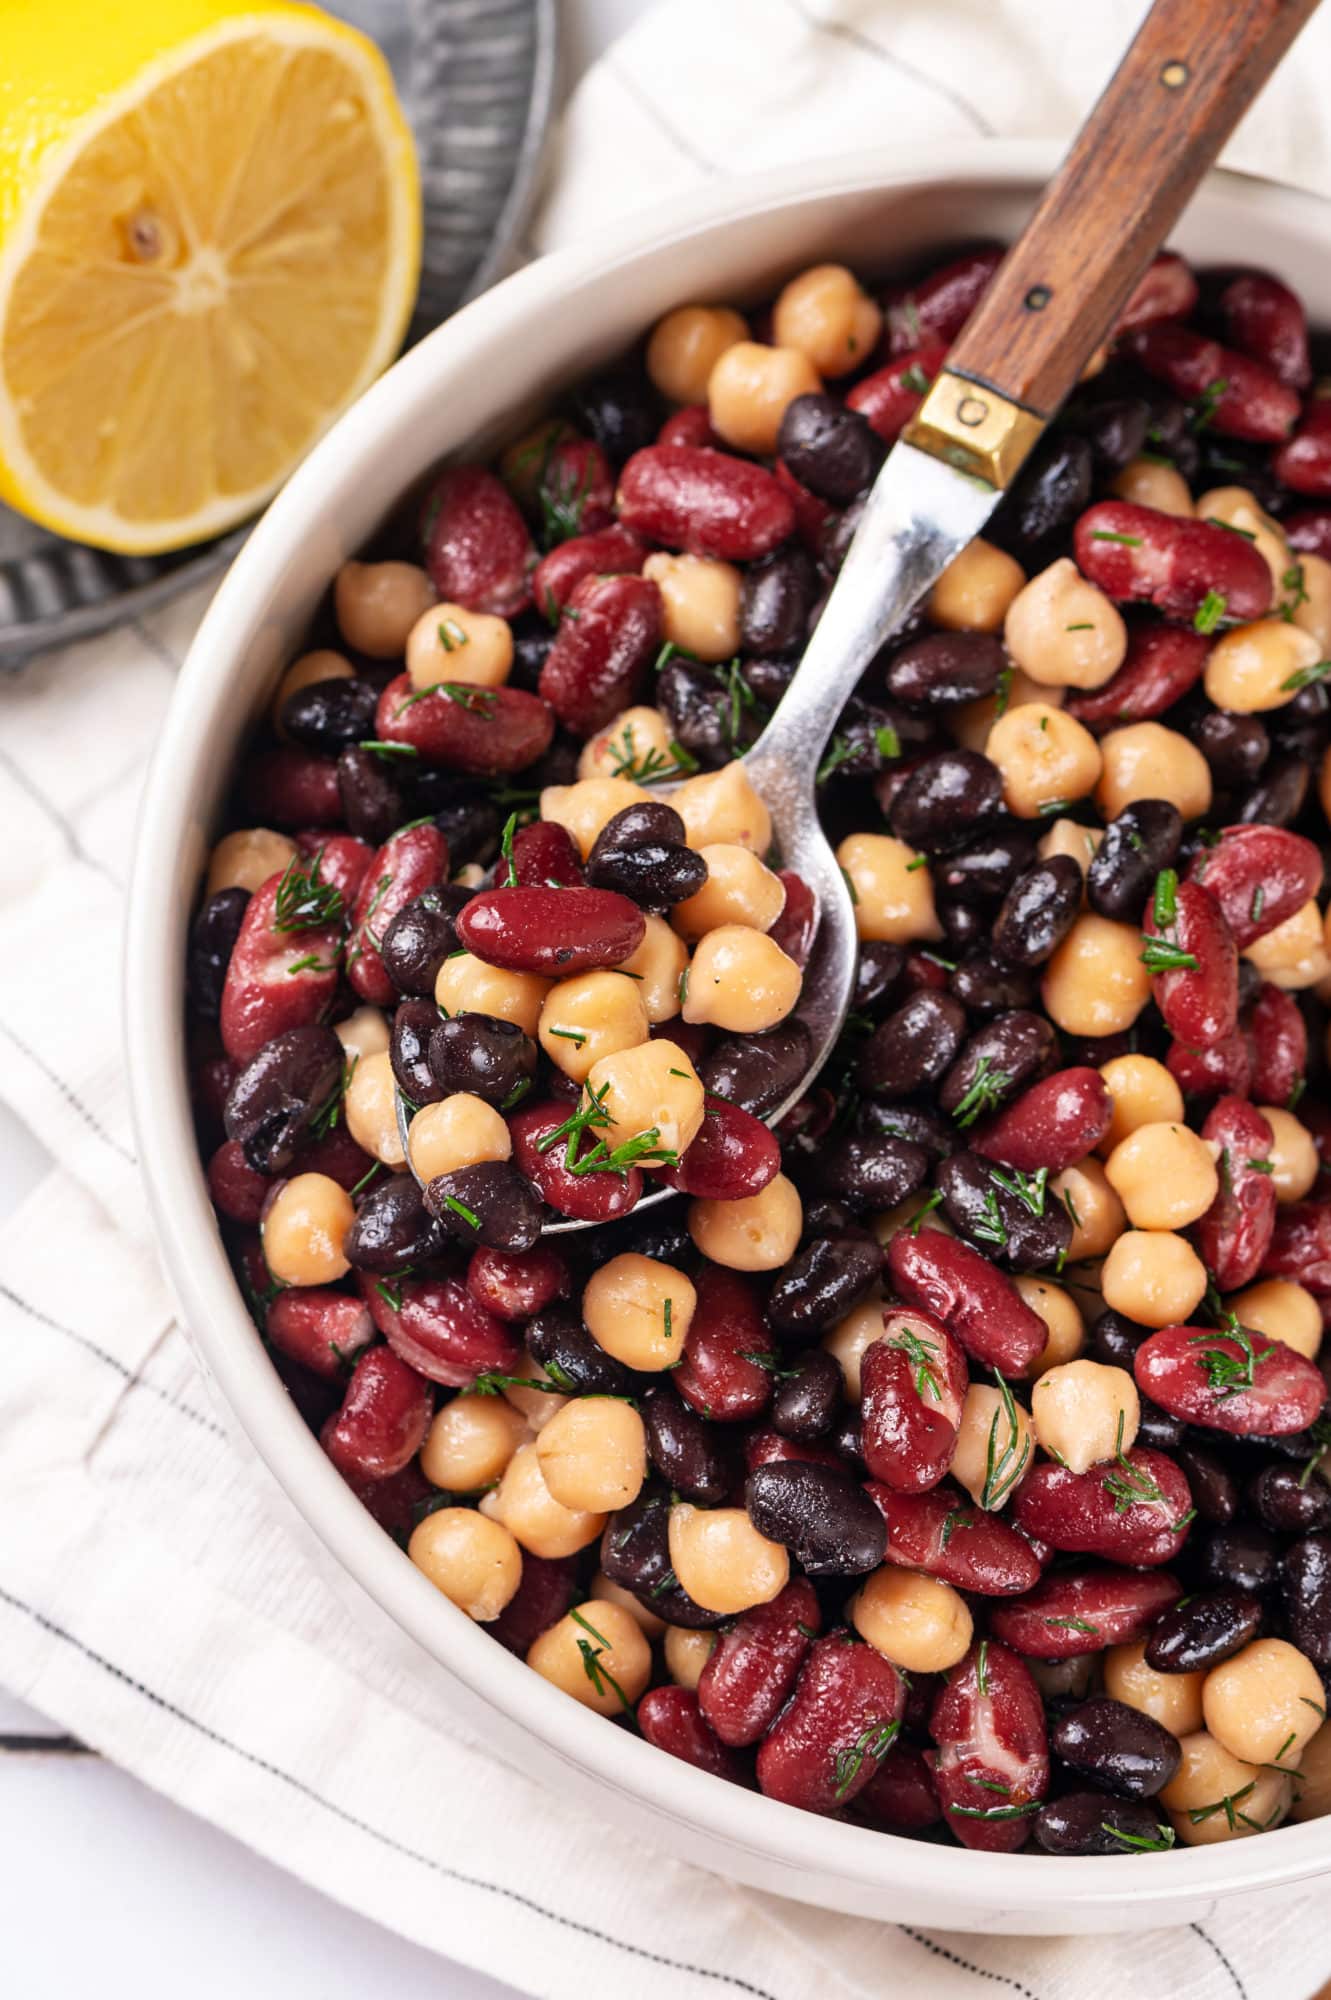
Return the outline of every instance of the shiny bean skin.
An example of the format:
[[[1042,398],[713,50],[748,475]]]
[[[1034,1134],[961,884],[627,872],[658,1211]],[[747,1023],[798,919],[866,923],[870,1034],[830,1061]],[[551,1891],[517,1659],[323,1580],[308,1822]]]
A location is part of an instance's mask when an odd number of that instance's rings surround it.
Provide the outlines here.
[[[945,710],[993,695],[1008,664],[1000,639],[991,633],[959,632],[935,632],[910,641],[890,658],[885,677],[888,693],[911,707]]]
[[[1017,1524],[1066,1553],[1084,1553],[1148,1568],[1174,1561],[1182,1549],[1191,1515],[1191,1498],[1185,1477],[1171,1459],[1144,1448],[1134,1448],[1117,1464],[1076,1475],[1055,1464],[1036,1464],[1017,1488],[1013,1503]]]
[[[965,750],[943,751],[916,764],[893,800],[888,819],[894,834],[917,849],[940,853],[965,845],[977,828],[999,810],[1003,784],[995,766],[977,752]]]
[[[1001,957],[1019,966],[1034,967],[1043,964],[1062,942],[1080,910],[1083,891],[1083,874],[1077,863],[1064,855],[1037,862],[1018,876],[1007,892],[992,928],[992,945]]]
[[[469,1093],[500,1109],[524,1094],[536,1074],[537,1045],[516,1023],[485,1014],[464,1012],[437,1023],[431,1032],[428,1054],[430,1072],[441,1094]]]
[[[734,1748],[745,1748],[765,1736],[789,1696],[811,1645],[821,1631],[822,1619],[816,1594],[806,1579],[796,1577],[770,1602],[753,1607],[722,1632],[701,1674],[697,1688],[700,1710],[721,1741]]]
[[[953,1457],[967,1385],[967,1374],[963,1349],[940,1321],[926,1311],[888,1310],[881,1315],[881,1331],[865,1349],[860,1362],[862,1454],[872,1477],[892,1489],[916,1494],[937,1486]]]
[[[1158,1722],[1134,1709],[1106,1697],[1097,1697],[1062,1715],[1050,1730],[1050,1747],[1072,1769],[1105,1790],[1123,1797],[1141,1799],[1153,1797],[1175,1776],[1181,1760],[1177,1739]]]
[[[637,1722],[646,1742],[714,1776],[739,1784],[745,1783],[742,1765],[720,1741],[702,1715],[696,1693],[684,1687],[660,1687],[650,1690],[637,1702]]]
[[[750,1472],[744,1488],[744,1505],[757,1532],[788,1547],[807,1575],[861,1575],[875,1568],[882,1560],[887,1535],[882,1517],[870,1498],[840,1471],[818,1465],[787,1462],[765,1464]]]
[[[1140,800],[1128,807],[1106,827],[1104,838],[1088,866],[1086,877],[1087,898],[1092,909],[1102,916],[1120,922],[1135,922],[1140,918],[1160,871],[1173,865],[1184,829],[1181,816],[1174,806],[1163,800]]]
[[[476,1245],[517,1252],[530,1249],[539,1241],[543,1220],[541,1201],[521,1172],[508,1160],[489,1160],[436,1175],[425,1189],[426,1206],[453,1239],[469,1248]]]
[[[674,1492],[701,1504],[720,1504],[734,1488],[738,1473],[737,1456],[732,1445],[679,1396],[672,1384],[651,1388],[642,1404],[651,1464]]]
[[[1090,692],[1074,692],[1067,704],[1067,712],[1094,731],[1151,720],[1168,711],[1202,679],[1209,651],[1209,639],[1190,628],[1159,622],[1137,624],[1129,628],[1127,656],[1110,681]]]
[[[426,890],[402,907],[383,930],[380,949],[385,970],[398,992],[413,997],[432,998],[438,973],[445,959],[459,947],[454,918],[469,899],[469,892],[455,884],[444,884]]]
[[[1032,1837],[1040,1848],[1052,1855],[1099,1856],[1121,1855],[1160,1850],[1171,1844],[1171,1830],[1151,1804],[1134,1798],[1106,1798],[1101,1791],[1069,1792],[1045,1803],[1032,1820]]]
[[[1305,1483],[1302,1474],[1293,1466],[1276,1464],[1267,1467],[1250,1482],[1247,1492],[1249,1508],[1263,1526],[1275,1533],[1296,1535],[1331,1528],[1331,1489],[1322,1480],[1315,1478]]]
[[[1226,597],[1227,616],[1239,621],[1261,617],[1271,606],[1272,582],[1264,556],[1242,538],[1212,524],[1165,515],[1155,509],[1120,500],[1101,500],[1093,504],[1078,520],[1073,541],[1079,570],[1117,601],[1150,601],[1168,617],[1191,622],[1210,590]]]
[[[825,1237],[810,1242],[777,1277],[767,1298],[766,1318],[783,1341],[812,1340],[852,1310],[876,1283],[882,1269],[882,1255],[876,1243],[848,1237],[838,1239]]]
[[[938,1486],[924,1492],[904,1491],[876,1479],[866,1488],[888,1527],[885,1561],[940,1578],[958,1589],[985,1597],[1011,1598],[1034,1589],[1040,1576],[1040,1563],[1027,1539],[997,1516],[969,1508],[953,1488]]]
[[[1331,1665],[1331,1535],[1307,1535],[1285,1551],[1280,1568],[1280,1579],[1290,1638],[1303,1654],[1323,1668]]]
[[[1029,1174],[1046,1167],[1051,1174],[1062,1172],[1090,1154],[1108,1129],[1113,1107],[1102,1076],[1095,1069],[1076,1067],[1058,1071],[1031,1086],[976,1129],[973,1141],[977,1153]]]
[[[666,1490],[649,1484],[633,1503],[610,1516],[600,1542],[600,1566],[606,1577],[631,1593],[644,1608],[672,1625],[694,1630],[709,1629],[723,1622],[721,1616],[696,1603],[678,1583],[672,1567],[669,1546],[670,1495]]]
[[[1041,1015],[1017,1009],[988,1021],[972,1035],[944,1076],[938,1090],[938,1105],[964,1129],[973,1125],[984,1112],[1004,1105],[1027,1084],[1035,1082],[1056,1058],[1056,1038],[1052,1025]]]
[[[620,525],[667,547],[727,561],[746,562],[764,555],[788,539],[794,524],[793,504],[772,474],[757,465],[710,451],[689,448],[652,446],[633,455],[621,472],[617,498]]]
[[[1270,1160],[1275,1137],[1269,1122],[1256,1107],[1235,1096],[1220,1097],[1201,1126],[1201,1141],[1217,1150],[1221,1181],[1214,1201],[1197,1223],[1197,1245],[1219,1288],[1227,1293],[1251,1282],[1262,1267],[1273,1236],[1278,1200]]]
[[[789,544],[745,568],[741,604],[741,648],[748,655],[780,654],[792,651],[804,643],[818,586],[815,566],[807,551],[797,544]]]
[[[947,1825],[962,1845],[990,1852],[1014,1852],[1026,1843],[1031,1819],[1012,1810],[1044,1798],[1049,1785],[1049,1758],[1043,1704],[1026,1664],[1000,1642],[972,1647],[934,1702],[928,1725],[938,1751],[933,1772]]]
[[[783,1437],[805,1443],[820,1439],[831,1430],[840,1409],[843,1379],[840,1367],[834,1356],[822,1348],[811,1348],[793,1357],[788,1366],[782,1369],[769,1414],[773,1428]]]
[[[425,1207],[422,1193],[411,1175],[395,1175],[367,1189],[345,1240],[345,1252],[353,1268],[380,1277],[440,1256],[445,1246],[445,1234]]]
[[[1156,1672],[1178,1674],[1203,1671],[1241,1651],[1260,1631],[1265,1613],[1259,1598],[1236,1589],[1197,1593],[1164,1612],[1146,1641],[1145,1661]]]
[[[704,1061],[699,1072],[707,1091],[762,1117],[780,1103],[808,1068],[810,1048],[807,1029],[798,1021],[788,1021],[760,1034],[723,1038]]]
[[[1229,1331],[1170,1325],[1153,1334],[1137,1351],[1132,1365],[1140,1389],[1157,1403],[1186,1422],[1233,1435],[1298,1433],[1313,1422],[1327,1401],[1327,1384],[1317,1368],[1301,1355],[1259,1333],[1243,1331],[1242,1339]]]
[[[1172,1574],[1101,1564],[1078,1570],[1055,1570],[1040,1578],[1025,1594],[994,1607],[989,1621],[993,1634],[1022,1655],[1044,1660],[1063,1660],[1079,1657],[1087,1651],[1144,1639],[1162,1612],[1177,1600],[1180,1585]]]
[[[845,405],[826,394],[804,394],[795,397],[785,408],[777,441],[777,454],[800,485],[835,506],[844,506],[871,485],[884,456],[881,434],[871,415],[861,413],[855,398],[860,392],[854,390]]]
[[[907,1303],[936,1316],[972,1359],[982,1366],[998,1368],[1007,1376],[1020,1377],[1043,1349],[1047,1332],[1044,1322],[1024,1301],[1008,1279],[970,1246],[933,1231],[923,1230],[917,1238],[904,1229],[893,1238],[889,1247],[889,1268],[896,1291]]]
[[[975,1152],[955,1152],[937,1171],[937,1186],[943,1197],[942,1212],[960,1233],[1007,1269],[1024,1272],[1046,1268],[1067,1254],[1073,1234],[1072,1220],[1061,1203],[1028,1193],[1013,1193],[1012,1177]]]
[[[954,1060],[964,1038],[966,1019],[964,1007],[950,995],[926,990],[915,994],[875,1030],[860,1059],[860,1078],[864,1088],[874,1095],[887,1098],[903,1097],[937,1081]]]
[[[215,1020],[219,1014],[227,969],[250,898],[250,890],[233,885],[210,894],[196,916],[191,927],[187,974],[190,1003],[196,1014]]]
[[[266,1042],[239,1073],[228,1094],[224,1113],[227,1136],[241,1145],[246,1163],[255,1172],[270,1175],[284,1173],[291,1165],[316,1115],[326,1107],[342,1083],[344,1061],[342,1047],[330,1029],[314,1024],[287,1029]]]
[[[353,1370],[340,1410],[329,1420],[320,1437],[323,1448],[344,1477],[386,1478],[403,1470],[412,1461],[424,1440],[432,1411],[429,1384],[388,1347],[376,1346],[361,1355]]]
[[[1280,1580],[1279,1544],[1266,1531],[1241,1521],[1231,1526],[1214,1529],[1202,1539],[1198,1552],[1200,1574],[1204,1582],[1213,1587],[1267,1596],[1277,1588]]]
[[[1215,844],[1198,850],[1189,867],[1189,879],[1202,885],[1220,907],[1237,946],[1241,951],[1294,915],[1319,891],[1322,879],[1322,857],[1313,842],[1282,827],[1248,825],[1223,828]]]
[[[884,1133],[851,1133],[819,1150],[814,1167],[816,1189],[860,1214],[893,1208],[923,1183],[930,1163],[923,1147]]]
[[[893,1665],[868,1645],[849,1642],[849,1635],[833,1632],[814,1642],[803,1664],[791,1700],[763,1742],[756,1761],[759,1786],[765,1795],[813,1812],[830,1812],[852,1800],[867,1784],[896,1737],[905,1697],[904,1682]]]

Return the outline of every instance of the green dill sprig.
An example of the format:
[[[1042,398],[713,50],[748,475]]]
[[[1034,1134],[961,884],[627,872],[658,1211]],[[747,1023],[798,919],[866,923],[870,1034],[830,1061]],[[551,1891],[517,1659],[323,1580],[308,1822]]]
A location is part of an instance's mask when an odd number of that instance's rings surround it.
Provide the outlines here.
[[[316,854],[308,871],[301,869],[299,855],[293,856],[280,879],[275,893],[272,929],[282,932],[294,932],[327,926],[341,920],[346,912],[345,899],[337,885],[321,877],[322,847]]]
[[[980,1497],[980,1507],[986,1511],[994,1511],[1001,1507],[1025,1472],[1032,1451],[1031,1438],[1019,1429],[1014,1398],[1002,1372],[994,1369],[1001,1400],[1001,1409],[995,1410],[989,1429],[986,1453],[985,1476]],[[998,1445],[998,1433],[1000,1417],[1006,1420],[1008,1429],[1006,1442],[1000,1452]]]
[[[953,1111],[954,1122],[964,1130],[999,1104],[1013,1082],[1011,1074],[997,1067],[992,1057],[986,1055],[981,1058],[969,1087]]]
[[[900,1723],[898,1719],[887,1722],[869,1724],[854,1744],[837,1751],[834,1762],[834,1774],[836,1781],[834,1797],[838,1802],[844,1799],[860,1773],[866,1756],[871,1758],[876,1765],[880,1765],[899,1734]]]

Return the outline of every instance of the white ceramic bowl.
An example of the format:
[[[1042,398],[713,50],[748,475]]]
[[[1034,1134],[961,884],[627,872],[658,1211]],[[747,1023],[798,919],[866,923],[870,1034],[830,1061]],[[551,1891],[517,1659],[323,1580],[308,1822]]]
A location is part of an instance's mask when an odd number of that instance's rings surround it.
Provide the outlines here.
[[[715,1780],[607,1725],[528,1670],[440,1596],[355,1501],[290,1404],[254,1332],[220,1245],[192,1135],[182,1035],[184,939],[203,859],[243,731],[265,701],[337,566],[360,547],[406,488],[441,457],[484,452],[552,393],[625,347],[668,308],[689,300],[757,297],[804,264],[838,256],[874,272],[961,238],[1015,235],[1056,158],[1049,146],[1021,143],[867,155],[754,178],[681,200],[527,269],[476,301],[407,356],[339,422],[273,503],[221,587],[186,661],[145,796],[127,942],[128,1056],[140,1153],[184,1321],[234,1420],[310,1528],[313,1559],[344,1585],[353,1578],[362,1615],[379,1615],[385,1646],[408,1649],[440,1701],[453,1704],[538,1776],[576,1792],[591,1809],[688,1859],[754,1886],[846,1912],[987,1932],[1057,1933],[1140,1928],[1200,1918],[1218,1897],[1331,1871],[1331,1818],[1227,1844],[1140,1858],[1053,1860],[1037,1855],[995,1856],[915,1842],[816,1818]],[[1200,263],[1256,258],[1293,281],[1323,325],[1331,321],[1331,209],[1313,198],[1250,180],[1216,175],[1196,200],[1173,240]]]

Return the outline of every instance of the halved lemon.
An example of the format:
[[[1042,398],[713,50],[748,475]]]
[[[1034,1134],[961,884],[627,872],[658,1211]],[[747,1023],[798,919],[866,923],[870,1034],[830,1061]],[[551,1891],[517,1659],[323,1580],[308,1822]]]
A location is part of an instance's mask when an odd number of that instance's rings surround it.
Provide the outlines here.
[[[397,353],[415,297],[420,257],[420,201],[414,152],[386,64],[371,42],[312,6],[217,0],[138,0],[124,8],[98,0],[7,0],[0,8],[0,499],[64,535],[119,552],[156,553],[215,535],[256,511],[335,417]]]

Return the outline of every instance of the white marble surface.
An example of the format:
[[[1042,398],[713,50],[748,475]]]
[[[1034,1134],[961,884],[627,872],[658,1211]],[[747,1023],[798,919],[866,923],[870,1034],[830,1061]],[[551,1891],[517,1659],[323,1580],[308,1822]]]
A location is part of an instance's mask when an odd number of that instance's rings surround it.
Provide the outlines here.
[[[513,1989],[436,1956],[340,1907],[99,1759],[46,1749],[0,1757],[1,1990],[15,2000],[66,2000],[74,1992],[95,1991],[105,2000],[230,2000],[245,1992],[286,2000],[359,2000],[373,1992],[414,2000],[514,2000]],[[652,0],[559,0],[565,31],[566,81],[570,86],[599,51],[650,4]],[[50,1165],[45,1149],[0,1105],[0,1219],[11,1212]],[[0,1690],[0,1736],[52,1737],[57,1726]],[[77,1885],[77,1922],[70,1922],[73,1884]]]

